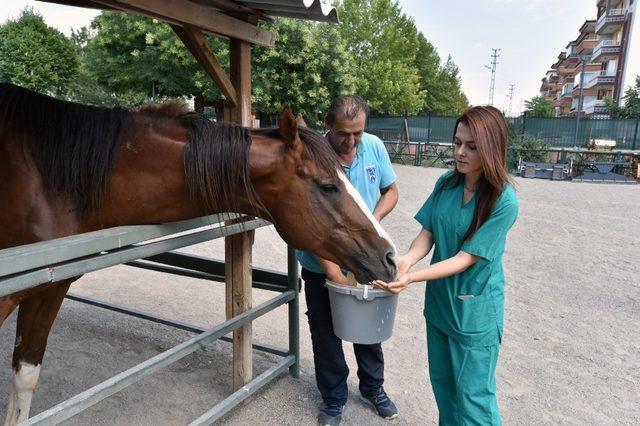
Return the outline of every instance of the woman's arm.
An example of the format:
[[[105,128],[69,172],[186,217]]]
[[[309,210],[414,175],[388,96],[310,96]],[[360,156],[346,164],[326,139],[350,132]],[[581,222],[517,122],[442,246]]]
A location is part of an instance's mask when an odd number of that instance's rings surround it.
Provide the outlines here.
[[[398,276],[404,275],[410,268],[426,256],[431,250],[433,246],[433,237],[430,231],[423,228],[413,241],[408,251],[404,255],[396,257],[397,273]]]
[[[427,281],[443,278],[463,272],[477,261],[479,257],[460,251],[454,256],[445,260],[433,264],[426,268],[415,271],[399,276],[397,280],[388,284],[378,280],[374,282],[375,287],[383,288],[395,294],[399,293],[405,289],[414,282]]]

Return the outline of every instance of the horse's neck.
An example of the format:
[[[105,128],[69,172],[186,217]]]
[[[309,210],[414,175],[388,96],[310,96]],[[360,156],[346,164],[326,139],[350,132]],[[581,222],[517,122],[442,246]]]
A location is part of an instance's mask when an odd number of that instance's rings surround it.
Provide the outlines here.
[[[191,199],[184,176],[183,154],[189,136],[187,130],[169,120],[155,121],[145,117],[137,117],[132,121],[123,138],[115,163],[111,180],[110,190],[98,215],[102,226],[112,226],[128,224],[159,223],[186,219],[200,216],[206,213],[202,204]]]

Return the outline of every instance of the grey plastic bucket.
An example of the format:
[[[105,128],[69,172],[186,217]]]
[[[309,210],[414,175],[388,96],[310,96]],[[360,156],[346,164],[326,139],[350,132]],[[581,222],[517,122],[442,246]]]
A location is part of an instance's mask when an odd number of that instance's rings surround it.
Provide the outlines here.
[[[370,344],[382,342],[391,337],[395,318],[398,296],[381,289],[374,289],[370,286],[359,286],[355,287],[336,284],[327,280],[326,284],[329,293],[333,325],[335,335],[343,340],[361,344]]]

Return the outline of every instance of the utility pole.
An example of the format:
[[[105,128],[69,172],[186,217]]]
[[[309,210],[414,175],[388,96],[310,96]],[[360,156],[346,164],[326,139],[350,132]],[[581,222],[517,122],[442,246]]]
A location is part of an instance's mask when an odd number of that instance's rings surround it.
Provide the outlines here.
[[[511,117],[512,115],[512,103],[515,86],[515,84],[510,84],[509,88],[509,92],[507,96],[509,99],[508,117]]]
[[[494,101],[495,83],[495,79],[496,65],[498,64],[497,60],[499,56],[498,52],[502,49],[498,48],[492,48],[491,62],[490,65],[492,66],[485,65],[485,68],[490,69],[491,71],[490,89],[489,94],[489,105],[493,105]]]
[[[579,134],[580,118],[583,106],[583,94],[584,76],[586,69],[586,64],[589,57],[583,55],[581,58],[582,67],[580,75],[578,104],[576,114],[576,127],[574,141],[574,146],[578,147],[577,146]]]

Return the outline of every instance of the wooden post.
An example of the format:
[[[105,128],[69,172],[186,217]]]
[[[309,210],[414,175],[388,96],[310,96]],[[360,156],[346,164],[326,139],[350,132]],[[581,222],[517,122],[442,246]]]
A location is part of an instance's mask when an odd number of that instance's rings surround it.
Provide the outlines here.
[[[253,231],[225,238],[226,285],[226,310],[227,318],[232,318],[252,308],[252,258]],[[230,39],[230,77],[237,94],[237,105],[229,108],[225,113],[233,122],[245,126],[250,126],[251,100],[251,73],[250,60],[251,44],[237,39]],[[233,390],[237,390],[252,380],[252,327],[250,323],[233,332]]]

